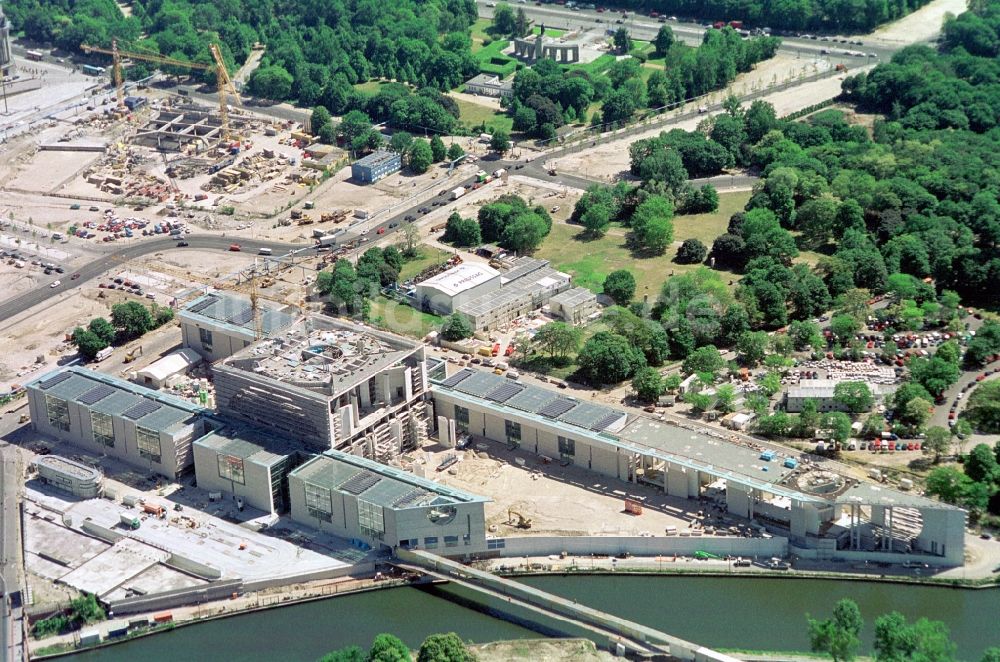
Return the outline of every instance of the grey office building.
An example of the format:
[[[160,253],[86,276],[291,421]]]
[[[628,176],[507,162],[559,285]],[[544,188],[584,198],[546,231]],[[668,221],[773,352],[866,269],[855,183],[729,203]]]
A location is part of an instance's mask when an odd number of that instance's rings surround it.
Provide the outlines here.
[[[255,333],[253,315],[249,298],[221,292],[202,295],[187,304],[178,312],[184,347],[193,349],[210,362],[228,357],[253,343]],[[289,326],[298,318],[298,311],[290,308],[282,308],[269,302],[261,302],[259,312],[263,337],[268,337]]]
[[[422,344],[363,325],[319,315],[308,315],[271,337],[254,344],[212,365],[219,414],[252,425],[259,430],[300,442],[317,453],[331,448],[347,450],[388,462],[400,452],[416,447],[424,436],[426,378],[425,349]]]
[[[485,505],[489,499],[461,491],[367,459],[335,451],[329,451],[308,461],[288,475],[292,519],[338,536],[360,541],[372,547],[427,549],[446,556],[461,556],[486,552]]]
[[[37,431],[51,435],[94,453],[118,458],[134,466],[172,478],[189,468],[193,462],[192,442],[204,434],[206,425],[203,415],[212,413],[204,408],[168,394],[157,392],[105,374],[74,366],[43,375],[26,384],[32,426]]]

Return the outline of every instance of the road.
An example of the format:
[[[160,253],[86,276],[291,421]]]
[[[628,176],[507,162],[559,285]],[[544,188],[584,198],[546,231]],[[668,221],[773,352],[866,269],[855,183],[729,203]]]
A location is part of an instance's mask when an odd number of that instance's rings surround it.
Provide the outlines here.
[[[621,26],[626,27],[633,38],[650,42],[656,35],[662,25],[668,25],[674,33],[675,37],[691,45],[701,44],[706,28],[698,23],[666,20],[662,22],[630,10],[627,17],[623,17],[620,11],[571,10],[557,5],[539,5],[524,2],[513,5],[518,8],[523,8],[527,16],[537,24],[556,29],[569,30],[615,29]],[[782,36],[782,43],[779,51],[794,55],[813,57],[828,57],[832,59],[864,62],[876,58],[883,58],[895,52],[899,47],[878,42],[865,37],[851,38],[855,41],[863,41],[862,45],[836,42],[829,38],[824,42],[820,36],[815,40],[793,36]],[[480,18],[492,18],[494,9],[488,5],[495,4],[492,0],[476,0]],[[842,51],[865,52],[865,57],[846,55]],[[824,50],[831,51],[825,55]]]
[[[225,250],[236,241],[244,251],[255,253],[261,248],[270,248],[275,255],[306,247],[305,245],[266,241],[243,238],[236,239],[207,235],[190,235],[185,238],[190,247],[178,247],[176,242],[170,239],[138,239],[80,267],[74,273],[80,273],[79,278],[74,280],[69,272],[60,279],[61,284],[55,288],[45,287],[34,289],[0,304],[0,324],[57,295],[78,287],[97,277],[115,267],[133,259],[157,252],[164,251],[198,249],[212,249]]]

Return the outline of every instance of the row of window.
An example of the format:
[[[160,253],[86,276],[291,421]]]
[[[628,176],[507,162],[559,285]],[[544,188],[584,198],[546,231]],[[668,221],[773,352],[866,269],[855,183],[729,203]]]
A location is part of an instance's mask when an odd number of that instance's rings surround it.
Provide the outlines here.
[[[96,444],[111,448],[115,447],[115,434],[112,416],[103,412],[90,411],[92,437]],[[140,456],[153,462],[160,463],[162,458],[160,437],[156,431],[136,425],[137,444]],[[45,399],[46,414],[49,424],[53,427],[64,432],[69,432],[71,420],[69,414],[68,404],[65,400],[46,394]]]
[[[505,432],[507,444],[519,444],[522,440],[522,429],[520,423],[508,420],[505,420]],[[463,432],[469,432],[469,419],[470,413],[468,408],[455,404],[455,414],[456,428]],[[558,439],[558,449],[561,456],[571,457],[575,455],[575,440],[559,436]]]

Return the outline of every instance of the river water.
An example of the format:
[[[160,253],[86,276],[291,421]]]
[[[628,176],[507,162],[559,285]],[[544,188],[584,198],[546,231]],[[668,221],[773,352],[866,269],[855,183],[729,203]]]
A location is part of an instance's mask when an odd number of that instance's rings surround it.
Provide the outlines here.
[[[805,613],[826,618],[835,601],[847,596],[857,601],[867,622],[863,636],[865,649],[870,649],[873,617],[895,609],[912,619],[924,616],[947,623],[961,659],[978,661],[984,647],[1000,645],[1000,590],[967,590],[895,584],[777,578],[596,576],[526,578],[528,584],[710,647],[782,650],[808,650]],[[377,633],[392,632],[415,649],[429,633],[453,631],[474,642],[539,636],[531,631],[454,604],[414,588],[398,588],[335,598],[204,623],[71,657],[72,662],[197,661],[286,662],[313,661],[329,650],[355,644],[366,647]]]

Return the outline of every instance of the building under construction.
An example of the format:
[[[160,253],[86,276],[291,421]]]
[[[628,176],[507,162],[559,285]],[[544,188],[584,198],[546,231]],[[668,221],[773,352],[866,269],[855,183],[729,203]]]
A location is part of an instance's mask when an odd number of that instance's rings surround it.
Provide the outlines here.
[[[216,145],[224,136],[223,122],[218,110],[195,104],[181,104],[159,110],[155,117],[138,130],[132,142],[137,145],[165,152],[179,152],[191,145],[196,152],[204,151]],[[238,117],[229,115],[230,130],[237,134],[244,126],[246,121]]]
[[[246,422],[261,430],[300,441],[317,452],[334,448],[388,463],[404,450],[416,448],[425,436],[426,357],[424,345],[365,326],[320,315],[305,315],[292,324],[213,364],[218,413],[228,418]]]

